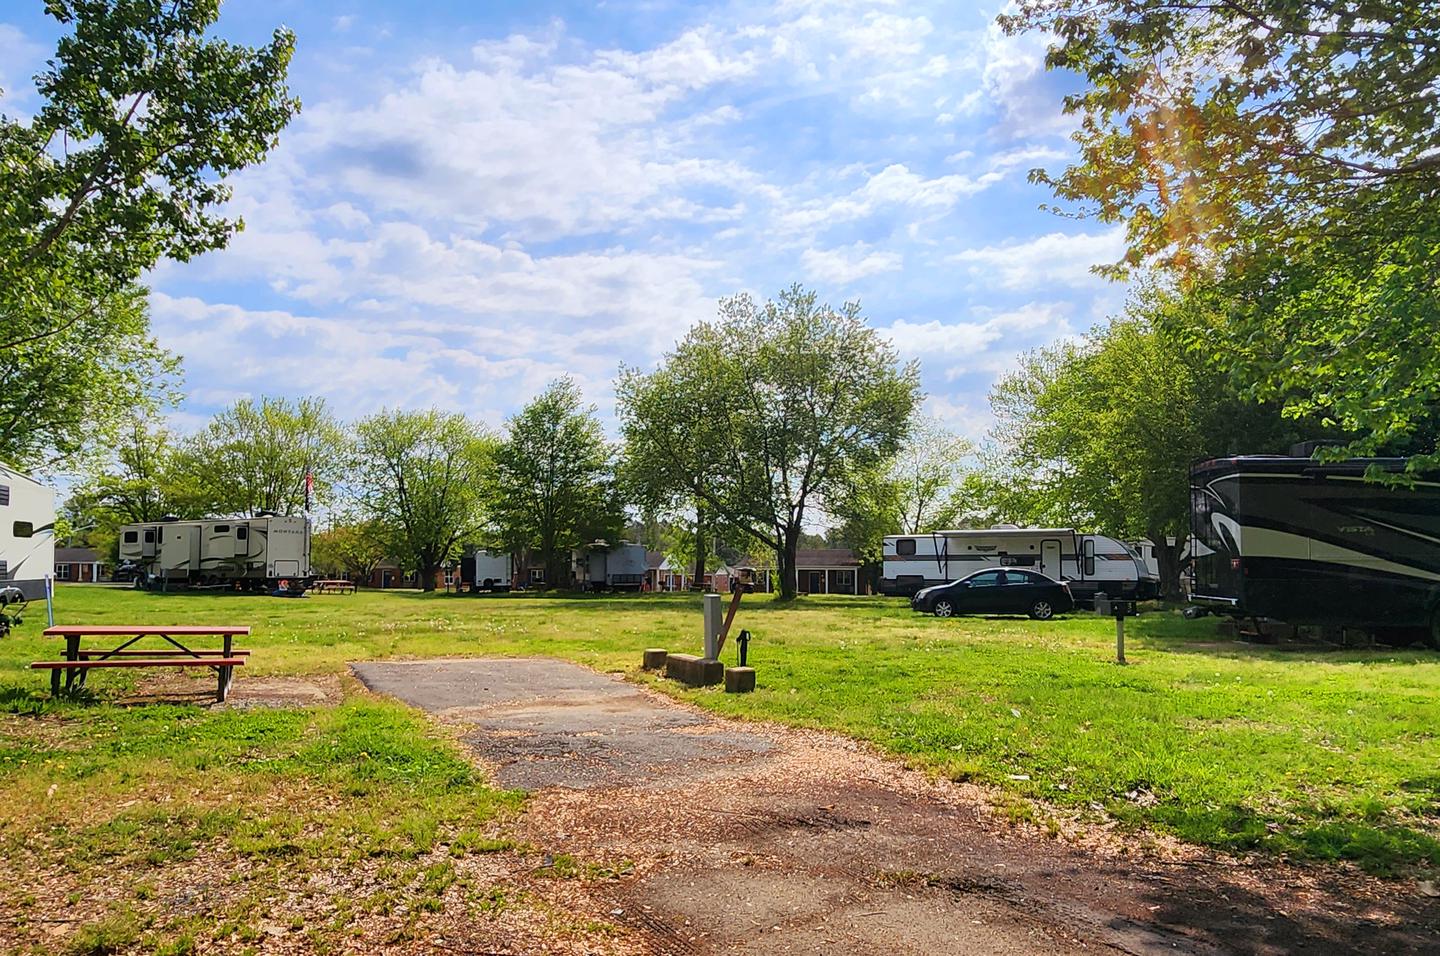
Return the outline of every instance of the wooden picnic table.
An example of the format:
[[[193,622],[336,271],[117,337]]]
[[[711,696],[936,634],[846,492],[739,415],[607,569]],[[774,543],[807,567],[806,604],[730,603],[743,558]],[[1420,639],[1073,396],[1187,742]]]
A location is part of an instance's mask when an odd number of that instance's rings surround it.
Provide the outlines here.
[[[312,589],[321,593],[337,592],[342,593],[349,592],[354,593],[357,589],[355,582],[345,579],[321,579],[315,581]]]
[[[249,625],[62,625],[47,628],[43,633],[45,637],[63,637],[66,642],[64,661],[31,662],[30,668],[51,670],[51,694],[58,696],[61,688],[61,671],[65,671],[65,689],[69,692],[83,687],[88,670],[101,667],[177,667],[206,666],[217,671],[217,700],[225,701],[232,682],[234,667],[243,665],[250,651],[233,649],[233,638],[251,634]],[[191,648],[179,639],[196,637],[221,637],[223,648]],[[122,642],[112,648],[81,648],[81,640],[87,637],[124,638]],[[146,637],[160,637],[172,647],[160,650],[131,650],[132,645]]]

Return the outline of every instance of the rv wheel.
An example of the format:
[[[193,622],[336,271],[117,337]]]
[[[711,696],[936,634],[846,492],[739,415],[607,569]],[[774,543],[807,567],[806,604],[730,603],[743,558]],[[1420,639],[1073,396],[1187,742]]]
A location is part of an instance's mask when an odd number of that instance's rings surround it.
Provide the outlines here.
[[[954,613],[954,608],[952,603],[947,599],[938,600],[933,609],[933,614],[938,617],[946,618],[951,617]]]
[[[1050,620],[1054,615],[1054,608],[1050,602],[1043,600],[1038,600],[1032,606],[1029,612],[1029,616],[1033,619],[1038,620]]]

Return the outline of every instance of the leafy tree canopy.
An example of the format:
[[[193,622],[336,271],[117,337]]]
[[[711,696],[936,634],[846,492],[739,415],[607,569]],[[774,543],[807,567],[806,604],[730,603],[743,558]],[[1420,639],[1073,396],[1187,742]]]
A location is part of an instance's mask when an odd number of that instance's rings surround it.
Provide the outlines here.
[[[858,303],[847,303],[837,310],[821,303],[815,293],[794,286],[761,305],[744,294],[721,300],[717,320],[696,325],[652,373],[624,369],[616,387],[627,458],[658,487],[669,487],[692,496],[726,525],[758,540],[776,553],[782,597],[794,597],[796,551],[809,515],[843,496],[853,477],[895,456],[908,430],[919,400],[918,371],[914,364],[902,365],[893,347],[864,322]]]
[[[498,448],[487,494],[500,541],[514,550],[537,551],[545,563],[548,583],[553,586],[567,582],[571,549],[595,539],[617,541],[624,526],[623,510],[613,477],[614,451],[605,438],[593,405],[587,405],[574,381],[563,377],[553,383],[506,423],[506,438]]]
[[[287,515],[300,512],[307,502],[307,474],[313,478],[314,494],[323,500],[346,464],[348,438],[322,398],[306,397],[297,400],[263,397],[258,402],[244,399],[216,415],[207,426],[184,443],[175,466],[200,493],[210,514],[253,515],[265,510]]]
[[[1148,538],[1156,545],[1163,585],[1172,596],[1179,593],[1179,559],[1189,531],[1189,468],[1194,460],[1239,452],[1279,452],[1299,436],[1283,422],[1276,406],[1256,404],[1235,391],[1211,365],[1195,361],[1158,329],[1153,319],[1175,306],[1176,298],[1149,286],[1136,295],[1127,314],[1093,330],[1082,343],[1063,343],[1023,355],[1019,368],[998,381],[990,397],[996,421],[985,469],[971,476],[971,495],[987,506],[987,524],[998,521],[1088,528],[1125,540]]]
[[[8,432],[12,443],[2,453],[29,465],[71,458],[84,444],[122,429],[128,408],[145,403],[173,369],[170,359],[151,342],[137,279],[162,258],[182,260],[224,245],[241,223],[216,212],[229,195],[225,177],[262,160],[299,106],[284,85],[294,37],[283,29],[260,48],[237,45],[206,35],[220,14],[218,0],[47,0],[46,11],[69,29],[37,82],[42,105],[32,117],[0,116],[0,394],[0,431]],[[33,412],[37,427],[17,422],[16,401]],[[83,422],[65,417],[83,408]]]
[[[1433,269],[1440,238],[1440,4],[1399,0],[1308,4],[1279,0],[1179,3],[1162,0],[1025,0],[1001,21],[1009,31],[1044,30],[1054,37],[1047,64],[1081,73],[1088,85],[1064,103],[1078,118],[1079,161],[1057,176],[1031,174],[1086,214],[1126,224],[1130,248],[1117,270],[1153,263],[1179,277],[1189,308],[1166,319],[1178,340],[1228,373],[1256,401],[1278,401],[1294,418],[1318,417],[1354,439],[1336,454],[1403,453],[1415,470],[1440,464],[1434,439],[1440,412],[1440,274]]]
[[[484,430],[461,415],[432,410],[420,412],[384,411],[357,422],[346,484],[353,496],[358,522],[365,526],[367,535],[384,541],[385,549],[405,567],[418,570],[423,590],[435,588],[435,574],[447,561],[457,557],[460,543],[474,537],[486,520],[482,487],[491,467],[496,443]]]

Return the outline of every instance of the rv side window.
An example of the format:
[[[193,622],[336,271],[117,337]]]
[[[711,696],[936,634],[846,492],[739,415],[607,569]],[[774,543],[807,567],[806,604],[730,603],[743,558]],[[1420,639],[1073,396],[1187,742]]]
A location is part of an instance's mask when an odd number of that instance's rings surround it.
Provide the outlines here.
[[[144,543],[155,543],[155,531],[151,529],[144,532]]]
[[[136,531],[128,531],[124,533],[123,539],[124,543],[129,544],[137,543],[139,539],[139,533]]]
[[[10,488],[6,485],[0,485],[0,506],[8,506],[10,502]]]
[[[1083,573],[1086,575],[1094,575],[1096,571],[1095,544],[1094,539],[1088,539],[1083,542],[1082,548],[1083,558]]]
[[[245,526],[238,526],[235,530],[237,540],[246,540],[248,536],[248,528]]]
[[[914,539],[904,538],[896,540],[896,551],[897,555],[904,556],[914,555],[916,552],[916,543]]]
[[[229,533],[231,529],[229,525],[216,525],[214,528],[214,533],[219,534],[225,534]]]
[[[13,536],[17,538],[29,538],[33,536],[34,532],[34,527],[32,522],[28,521],[14,521],[12,531]]]

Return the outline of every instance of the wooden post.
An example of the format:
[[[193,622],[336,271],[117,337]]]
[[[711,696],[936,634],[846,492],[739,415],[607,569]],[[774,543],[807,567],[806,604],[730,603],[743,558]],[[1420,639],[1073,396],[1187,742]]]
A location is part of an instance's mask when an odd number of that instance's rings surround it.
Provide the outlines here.
[[[1123,665],[1127,663],[1124,650],[1124,631],[1125,627],[1124,622],[1124,615],[1116,616],[1116,658],[1117,664]]]

